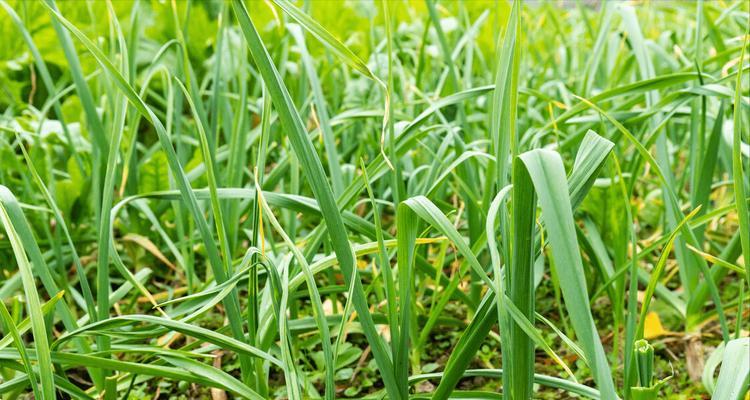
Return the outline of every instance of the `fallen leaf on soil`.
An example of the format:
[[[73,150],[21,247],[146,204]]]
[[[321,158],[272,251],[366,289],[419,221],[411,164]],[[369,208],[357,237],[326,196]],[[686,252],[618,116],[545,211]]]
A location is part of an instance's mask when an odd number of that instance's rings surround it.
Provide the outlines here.
[[[672,332],[668,331],[664,328],[662,324],[659,316],[654,312],[649,312],[646,317],[644,331],[644,338],[649,339],[655,338],[667,335],[672,334]]]

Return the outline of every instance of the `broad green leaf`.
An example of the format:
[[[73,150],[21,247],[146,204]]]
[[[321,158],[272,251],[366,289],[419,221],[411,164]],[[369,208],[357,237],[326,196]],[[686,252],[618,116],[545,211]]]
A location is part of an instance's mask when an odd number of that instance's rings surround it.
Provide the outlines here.
[[[169,170],[165,153],[161,151],[157,151],[142,163],[140,164],[138,173],[139,179],[139,189],[143,192],[151,192],[169,189]]]
[[[576,238],[570,198],[566,184],[567,180],[564,174],[564,167],[558,154],[547,150],[533,150],[519,156],[530,182],[516,182],[516,186],[525,184],[530,186],[532,182],[539,200],[550,246],[558,268],[558,277],[568,313],[577,336],[585,354],[603,399],[617,399],[615,391],[610,367],[591,313],[582,262]]]
[[[435,393],[435,398],[447,398],[468,366],[474,355],[494,324],[498,321],[498,308],[492,304],[502,306],[502,302],[496,303],[494,291],[490,291],[485,296],[472,321],[463,333],[445,367],[445,372]],[[577,208],[581,203],[597,176],[598,171],[602,168],[603,163],[613,146],[611,142],[601,137],[592,131],[588,131],[576,157],[575,167],[569,177],[568,182],[572,207]],[[499,253],[493,256],[493,270],[497,271],[501,269]],[[490,216],[494,216],[494,208],[499,206],[500,192],[491,205],[492,214],[488,215],[488,225],[490,221]],[[504,324],[510,324],[508,319]],[[488,240],[488,244],[495,242]],[[538,249],[536,254],[540,254]]]
[[[750,386],[750,364],[748,361],[750,358],[750,338],[743,338],[729,341],[726,345],[719,375],[713,395],[711,400],[742,400],[747,393]]]

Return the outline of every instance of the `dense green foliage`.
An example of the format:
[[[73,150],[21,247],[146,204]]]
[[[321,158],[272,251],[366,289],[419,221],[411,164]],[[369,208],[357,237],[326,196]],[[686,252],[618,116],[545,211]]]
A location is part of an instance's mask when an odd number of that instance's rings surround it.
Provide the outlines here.
[[[498,398],[687,399],[744,400],[750,384],[750,211],[750,128],[750,5],[747,1],[539,2],[402,0],[382,1],[110,1],[0,0],[0,395],[4,399],[301,398]]]

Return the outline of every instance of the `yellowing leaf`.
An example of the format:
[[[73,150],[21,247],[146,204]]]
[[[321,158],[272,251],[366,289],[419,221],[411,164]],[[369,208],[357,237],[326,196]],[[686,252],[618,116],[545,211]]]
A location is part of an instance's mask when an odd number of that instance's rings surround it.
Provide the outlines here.
[[[142,247],[162,262],[167,265],[170,269],[175,270],[177,269],[175,265],[169,260],[149,238],[136,234],[130,233],[125,235],[122,239],[128,241],[132,242]]]
[[[654,312],[649,312],[646,317],[644,331],[644,338],[649,339],[655,338],[673,333],[664,329],[659,316]]]

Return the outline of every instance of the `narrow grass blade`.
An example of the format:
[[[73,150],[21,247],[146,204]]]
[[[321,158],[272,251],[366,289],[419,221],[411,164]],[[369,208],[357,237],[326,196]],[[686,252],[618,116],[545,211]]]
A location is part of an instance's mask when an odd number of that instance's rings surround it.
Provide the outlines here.
[[[48,301],[43,304],[41,308],[42,314],[46,315],[53,311],[57,302],[62,298],[64,292],[60,292],[54,296]],[[27,317],[14,327],[20,336],[24,334],[31,328],[31,322],[30,317]],[[11,342],[15,340],[13,335],[7,335],[0,340],[0,350],[8,346]]]
[[[331,126],[329,114],[322,87],[312,58],[307,48],[302,30],[297,26],[289,25],[288,28],[300,49],[302,60],[313,94],[313,98],[315,105],[314,113],[317,119],[323,140],[328,163],[328,169],[332,184],[333,191],[336,196],[340,196],[344,189],[341,166],[335,140],[334,133]]]
[[[746,197],[746,181],[741,152],[742,142],[742,124],[743,122],[740,99],[741,95],[742,74],[738,70],[736,81],[734,98],[733,121],[732,173],[735,197],[735,202],[737,206],[738,221],[741,240],[741,244],[746,273],[746,279],[750,285],[750,213],[748,210],[747,202],[743,201]],[[746,49],[750,33],[745,35],[741,53],[738,65],[740,69],[742,68]]]
[[[698,213],[700,207],[695,209],[684,218],[675,228],[670,234],[667,242],[658,261],[655,266],[651,274],[649,282],[644,294],[642,304],[638,326],[636,339],[641,339],[643,335],[647,313],[657,284],[665,267],[670,253],[677,237],[681,233],[680,231],[687,223],[690,219]]]
[[[5,202],[14,200],[13,194],[4,186],[0,186],[0,221],[4,227],[8,239],[11,243],[23,284],[24,293],[26,298],[27,310],[31,323],[31,328],[38,357],[38,365],[40,377],[39,394],[43,400],[55,398],[55,384],[53,378],[53,369],[45,321],[35,282],[32,266],[27,256],[22,242],[15,228],[17,221],[13,221],[6,208]]]
[[[86,48],[94,57],[101,67],[107,71],[114,83],[136,109],[140,113],[154,126],[161,146],[166,154],[169,167],[175,177],[175,182],[199,230],[201,239],[203,240],[211,268],[218,281],[222,282],[227,279],[227,272],[222,263],[218,248],[212,235],[194,194],[165,129],[161,122],[144,100],[135,92],[120,72],[92,41],[70,22],[52,8],[48,6],[53,18],[63,24]],[[225,301],[229,323],[235,338],[244,339],[241,317],[238,298],[235,291]],[[249,359],[240,356],[243,372],[247,378],[250,370]]]
[[[385,155],[383,148],[385,139],[385,133],[390,121],[390,92],[387,85],[371,71],[365,62],[361,59],[316,21],[293,5],[289,0],[273,0],[273,2],[283,10],[324,45],[335,54],[338,58],[357,71],[376,82],[379,86],[383,88],[385,95],[384,114],[381,135],[381,154],[392,169],[389,159]]]
[[[355,267],[354,258],[349,244],[345,227],[342,218],[318,156],[308,137],[299,115],[247,12],[245,7],[240,1],[235,0],[232,5],[250,50],[251,55],[257,64],[291,144],[309,181],[311,187],[322,212],[333,247],[347,282],[354,282],[354,304],[360,321],[382,375],[384,383],[389,394],[397,399],[401,399],[399,387],[403,387],[403,383],[398,384],[394,375],[390,356],[382,340],[378,334],[371,316],[362,285],[353,273]]]
[[[509,182],[511,157],[517,154],[516,110],[517,104],[518,72],[520,64],[520,47],[518,43],[521,33],[521,1],[514,1],[501,47],[498,40],[498,47],[500,51],[496,67],[494,87],[492,95],[492,111],[489,115],[490,119],[490,134],[495,162],[488,169],[487,184],[489,188],[487,196],[497,192],[497,188],[503,187]]]
[[[84,334],[90,331],[101,330],[106,330],[106,328],[130,325],[135,322],[147,323],[171,329],[210,343],[214,344],[223,348],[247,355],[261,358],[278,366],[282,365],[278,359],[259,349],[233,338],[211,330],[186,323],[165,318],[146,315],[123,315],[90,324],[79,329],[66,334],[53,343],[53,348],[57,348],[66,342],[78,335]]]
[[[313,312],[316,323],[320,333],[322,346],[325,360],[325,394],[327,399],[333,399],[335,384],[334,380],[335,366],[333,362],[333,353],[331,347],[331,338],[327,323],[325,321],[325,314],[321,300],[320,294],[312,272],[307,261],[296,245],[286,233],[261,194],[257,196],[266,218],[282,238],[289,248],[300,266],[304,275],[313,307]],[[288,289],[288,276],[285,276],[287,285],[281,286]],[[281,329],[282,338],[288,335]],[[282,310],[286,308],[281,306]]]
[[[19,146],[23,155],[25,162],[31,173],[35,183],[44,197],[48,205],[52,211],[56,221],[60,226],[71,252],[82,293],[86,302],[88,314],[93,318],[96,312],[94,298],[92,293],[79,256],[67,225],[60,210],[36,169],[30,156],[24,146]],[[14,132],[18,138],[18,133]]]
[[[534,383],[544,386],[561,390],[591,399],[601,399],[600,395],[598,390],[584,385],[559,378],[540,374],[534,374]],[[474,377],[501,378],[504,373],[503,369],[468,369],[463,373],[462,377]],[[445,376],[443,372],[431,373],[410,376],[410,383],[414,384],[427,379],[441,379]]]
[[[536,195],[530,176],[532,172],[518,160],[513,161],[513,187],[512,194],[511,235],[510,246],[512,251],[505,272],[505,287],[511,302],[529,319],[533,319],[535,304],[534,269],[533,267],[536,253],[535,244]],[[510,396],[514,398],[530,398],[532,394],[532,379],[534,372],[534,345],[530,338],[524,333],[519,324],[515,323],[509,326],[508,342],[502,344],[506,354],[504,358],[510,365],[505,367],[508,371],[503,383]],[[541,188],[541,183],[536,185]],[[562,207],[566,206],[563,202]]]
[[[13,319],[2,301],[0,301],[0,317],[7,332],[6,333],[6,337],[12,339],[19,354],[23,365],[25,369],[26,375],[30,382],[34,396],[40,398],[44,398],[41,392],[41,388],[39,383],[37,380],[33,365],[31,363],[18,330]]]

